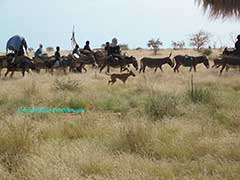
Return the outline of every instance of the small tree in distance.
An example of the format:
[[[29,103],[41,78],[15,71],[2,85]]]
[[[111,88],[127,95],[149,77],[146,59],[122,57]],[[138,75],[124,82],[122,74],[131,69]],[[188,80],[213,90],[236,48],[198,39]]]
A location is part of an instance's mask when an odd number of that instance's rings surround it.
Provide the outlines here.
[[[55,50],[54,49],[53,47],[47,47],[46,50],[47,52],[51,52]]]
[[[150,39],[152,40],[149,40],[147,45],[148,47],[153,49],[154,53],[154,55],[157,55],[157,53],[160,48],[161,45],[162,47],[163,43],[158,39],[154,40],[155,39]]]
[[[191,35],[190,40],[190,46],[192,46],[192,47],[197,49],[198,50],[199,50],[208,44],[210,40],[210,33],[200,30],[199,32]]]
[[[185,42],[183,41],[176,41],[178,42],[172,41],[172,45],[174,50],[183,49],[185,46]]]

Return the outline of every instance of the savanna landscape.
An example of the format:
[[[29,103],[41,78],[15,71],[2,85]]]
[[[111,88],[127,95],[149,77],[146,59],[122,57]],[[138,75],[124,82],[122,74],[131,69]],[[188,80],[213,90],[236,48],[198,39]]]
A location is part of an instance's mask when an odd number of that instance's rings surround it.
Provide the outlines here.
[[[239,70],[231,69],[219,77],[219,69],[211,68],[207,69],[202,65],[198,65],[196,73],[189,72],[189,68],[181,67],[179,73],[174,73],[172,68],[168,65],[163,65],[163,72],[147,68],[145,74],[140,74],[131,67],[137,77],[130,77],[125,85],[118,80],[113,86],[106,85],[110,77],[88,66],[88,73],[69,73],[65,76],[62,72],[55,71],[53,75],[44,71],[39,74],[32,72],[22,77],[20,72],[15,73],[14,77],[0,78],[0,180],[33,180],[86,179],[142,179],[146,180],[161,179],[240,179],[240,113],[239,109],[240,99],[240,87]],[[57,107],[84,108],[86,112],[76,114],[72,113],[18,113],[17,108],[24,107]],[[161,49],[155,57],[166,57],[172,52],[172,57],[179,54],[190,54],[194,56],[200,55],[198,51],[190,49],[181,50]],[[153,57],[153,51],[143,49],[126,51],[127,55],[136,57],[138,61],[143,57]],[[210,66],[214,64],[212,60],[220,55],[223,50],[215,49],[210,57]],[[110,72],[119,72],[119,68]]]

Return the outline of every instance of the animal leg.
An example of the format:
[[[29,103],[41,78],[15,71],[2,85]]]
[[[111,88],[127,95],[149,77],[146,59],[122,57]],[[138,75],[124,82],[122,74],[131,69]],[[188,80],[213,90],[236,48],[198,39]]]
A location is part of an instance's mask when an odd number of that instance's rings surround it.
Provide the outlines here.
[[[100,74],[102,71],[106,66],[107,65],[103,65],[100,69]]]
[[[112,85],[117,81],[116,78],[111,78],[111,82],[110,80],[111,85]]]
[[[226,65],[224,65],[226,64],[222,65],[222,67],[220,71],[220,75],[222,75],[223,70],[225,69]]]
[[[145,73],[146,66],[144,66],[143,69],[143,73]]]
[[[10,76],[12,79],[14,72],[13,70]]]
[[[175,69],[174,67],[174,72],[178,72],[179,74],[179,70],[180,64],[176,64]]]
[[[194,65],[194,72],[196,72],[196,65]]]
[[[230,68],[229,66],[226,66],[226,72],[228,72]]]
[[[25,75],[25,70],[22,70],[22,74],[24,78]]]
[[[160,68],[161,72],[164,72],[162,68],[162,66],[158,67]]]
[[[190,67],[189,72],[193,71],[192,70],[192,65],[191,68]]]
[[[158,68],[157,66],[154,71],[156,73]]]
[[[10,72],[8,68],[6,74],[5,72],[5,76],[6,78],[9,72]]]

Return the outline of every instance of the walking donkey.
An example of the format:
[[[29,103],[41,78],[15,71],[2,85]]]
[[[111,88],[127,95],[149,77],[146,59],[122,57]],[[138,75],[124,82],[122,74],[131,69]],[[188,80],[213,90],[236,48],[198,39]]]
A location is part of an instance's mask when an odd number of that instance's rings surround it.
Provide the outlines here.
[[[179,67],[182,65],[186,67],[190,67],[190,71],[191,73],[193,67],[194,71],[195,73],[196,71],[196,66],[199,64],[204,64],[207,69],[209,68],[209,61],[206,56],[196,56],[198,57],[191,56],[187,56],[177,55],[179,56],[175,56],[174,59],[176,63],[174,70],[174,72],[179,72]]]
[[[165,64],[167,64],[171,67],[173,68],[174,66],[174,64],[170,58],[172,54],[171,52],[170,55],[168,57],[162,58],[148,58],[146,57],[142,58],[140,62],[141,66],[139,73],[143,72],[141,71],[145,72],[146,67],[153,68],[155,68],[155,72],[156,72],[158,68],[163,72],[162,66]]]
[[[221,76],[223,71],[226,67],[226,71],[229,71],[227,70],[231,67],[238,67],[240,72],[240,57],[231,55],[226,55],[226,54],[224,51],[222,58],[221,67],[222,65],[221,71],[220,69],[220,74]]]
[[[110,67],[115,68],[120,68],[120,70],[121,72],[125,70],[128,70],[129,71],[127,67],[127,65],[128,67],[131,63],[135,69],[138,70],[138,63],[135,57],[131,56],[131,57],[126,56],[122,56],[122,58],[117,61],[112,61],[107,57],[105,57],[103,62],[102,63],[100,70],[100,74],[101,73],[103,69],[107,66],[107,71],[109,74],[110,68]]]
[[[40,71],[38,67],[34,64],[30,58],[26,56],[22,56],[16,57],[15,58],[14,62],[10,62],[13,60],[14,56],[13,54],[8,54],[7,57],[7,72],[5,73],[5,77],[7,77],[8,73],[11,72],[11,75],[9,76],[13,77],[14,72],[17,71],[21,71],[24,78],[25,74],[25,72],[26,70],[29,74],[29,69],[33,70],[39,73]]]
[[[47,73],[48,71],[53,75],[54,68],[55,69],[62,69],[64,73],[64,74],[68,74],[67,73],[66,69],[69,67],[71,68],[73,61],[73,60],[70,55],[68,56],[63,56],[62,55],[61,60],[56,59],[55,56],[40,58],[42,59],[35,59],[36,64],[39,68],[44,69],[45,67],[46,71]]]
[[[86,55],[82,53],[79,58],[75,58],[71,55],[68,56],[71,56],[73,60],[70,69],[74,69],[75,67],[81,74],[82,72],[82,70],[83,68],[86,73],[87,71],[88,70],[84,67],[87,65],[93,65],[91,66],[96,67],[99,65],[96,63],[96,59],[93,53],[88,53],[90,54]]]

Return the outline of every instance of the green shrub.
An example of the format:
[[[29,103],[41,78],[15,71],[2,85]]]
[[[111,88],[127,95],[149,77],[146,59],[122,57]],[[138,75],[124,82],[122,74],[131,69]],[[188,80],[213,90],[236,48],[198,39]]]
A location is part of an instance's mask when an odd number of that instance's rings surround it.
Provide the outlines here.
[[[57,90],[62,90],[62,91],[66,90],[70,91],[79,90],[79,82],[76,80],[72,80],[68,79],[67,81],[63,80],[59,81],[61,80],[56,79],[55,82],[54,86],[53,88]]]
[[[193,103],[202,104],[206,104],[210,102],[211,94],[210,90],[206,88],[196,88],[193,90],[188,90],[187,92],[187,96],[190,98]]]
[[[151,97],[148,99],[147,100],[145,104],[145,113],[155,120],[163,118],[165,116],[176,116],[178,113],[178,109],[177,107],[178,103],[178,99],[176,96],[169,94],[165,94],[163,95],[155,96],[155,95]]]
[[[68,108],[77,109],[82,108],[86,108],[88,104],[88,101],[84,99],[78,99],[73,98],[69,100],[67,104],[66,104]]]
[[[212,49],[208,48],[209,49],[203,49],[201,50],[201,54],[205,56],[209,56],[213,53]]]

